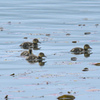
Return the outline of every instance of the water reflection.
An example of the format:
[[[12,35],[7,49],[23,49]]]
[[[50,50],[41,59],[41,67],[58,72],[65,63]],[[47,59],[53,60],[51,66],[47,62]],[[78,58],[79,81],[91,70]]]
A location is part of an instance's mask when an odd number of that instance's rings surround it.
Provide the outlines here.
[[[84,54],[84,58],[85,56],[87,58],[88,56],[89,58],[92,53],[86,52],[85,52]]]
[[[46,62],[41,60],[42,61],[34,61],[30,60],[32,61],[28,60],[27,59],[28,63],[33,64],[38,63],[40,67],[41,66],[44,66]]]
[[[35,50],[40,50],[42,48],[40,47],[39,49],[38,45],[39,44],[35,45],[32,47],[34,51]]]
[[[90,57],[91,54],[93,54],[89,52],[79,53],[73,53],[75,52],[71,53],[71,54],[78,55],[84,54],[84,57],[87,57],[85,58]]]

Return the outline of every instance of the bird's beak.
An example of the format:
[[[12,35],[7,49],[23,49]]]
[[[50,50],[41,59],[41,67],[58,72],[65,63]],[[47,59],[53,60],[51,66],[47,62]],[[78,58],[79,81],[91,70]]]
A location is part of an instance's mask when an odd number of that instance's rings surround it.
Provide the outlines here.
[[[39,40],[38,43],[41,43]]]
[[[46,57],[45,54],[44,57]]]
[[[90,46],[89,49],[92,49]]]

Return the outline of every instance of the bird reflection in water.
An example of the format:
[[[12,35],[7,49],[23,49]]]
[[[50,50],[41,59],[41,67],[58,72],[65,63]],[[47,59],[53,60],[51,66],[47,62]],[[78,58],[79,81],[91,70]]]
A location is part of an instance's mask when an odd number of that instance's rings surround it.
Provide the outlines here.
[[[87,57],[91,57],[89,56],[93,53],[88,52],[80,53],[74,53],[74,52],[71,54],[78,55],[84,54],[84,57],[89,58]]]
[[[91,56],[89,55],[93,54],[89,52],[85,52],[84,55],[84,57],[88,58],[89,57]]]
[[[38,63],[40,67],[41,66],[44,66],[46,62],[44,61],[32,61],[26,60],[31,64],[33,64]]]
[[[42,48],[40,47],[39,49],[38,45],[39,44],[35,45],[32,47],[34,51],[35,50],[40,50]]]

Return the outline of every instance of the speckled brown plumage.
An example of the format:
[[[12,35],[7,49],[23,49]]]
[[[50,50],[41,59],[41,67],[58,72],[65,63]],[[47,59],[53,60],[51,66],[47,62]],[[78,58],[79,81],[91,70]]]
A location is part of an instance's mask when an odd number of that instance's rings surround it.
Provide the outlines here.
[[[38,43],[40,43],[38,39],[33,39],[33,43],[31,42],[25,42],[20,45],[21,48],[25,49],[29,49],[30,47],[37,48],[38,47]]]
[[[78,54],[83,54],[84,53],[89,51],[87,50],[92,48],[87,44],[86,45],[85,43],[84,48],[77,47],[72,49],[71,52]]]
[[[28,55],[32,54],[32,48],[29,48],[29,51],[24,51],[19,55],[24,56],[30,56]]]
[[[43,57],[47,57],[44,55],[45,54],[41,52],[41,54],[40,52],[38,56],[33,55],[29,55],[26,59],[27,61],[32,62],[36,62],[44,60],[41,58]]]

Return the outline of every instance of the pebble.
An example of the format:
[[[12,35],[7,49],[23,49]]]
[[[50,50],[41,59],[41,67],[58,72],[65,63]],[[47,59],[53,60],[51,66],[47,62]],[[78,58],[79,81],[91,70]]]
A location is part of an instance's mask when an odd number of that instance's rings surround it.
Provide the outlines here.
[[[75,57],[71,57],[71,61],[76,61],[78,59]]]

